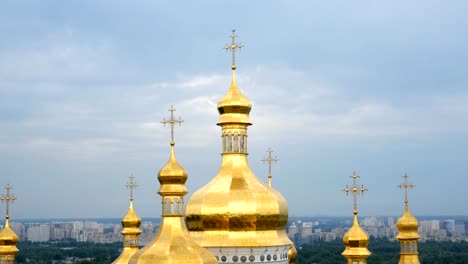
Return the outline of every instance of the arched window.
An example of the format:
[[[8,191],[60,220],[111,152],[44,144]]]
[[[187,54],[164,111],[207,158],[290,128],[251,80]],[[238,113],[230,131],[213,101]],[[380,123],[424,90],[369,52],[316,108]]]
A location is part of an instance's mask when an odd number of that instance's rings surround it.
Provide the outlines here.
[[[238,132],[236,132],[234,133],[233,148],[233,152],[239,152],[239,147]]]
[[[179,209],[180,211],[180,203],[179,199],[175,198],[176,199],[172,200],[172,205],[173,211],[172,209],[172,214],[180,214]]]
[[[222,152],[226,152],[226,143],[227,139],[226,137],[226,133],[223,133],[222,136]]]
[[[231,133],[228,133],[227,142],[227,152],[232,152],[232,138]]]
[[[165,199],[164,206],[164,214],[171,214],[171,203],[170,199]]]
[[[244,135],[242,134],[241,133],[239,139],[240,143],[239,141],[240,148],[240,152],[242,152],[243,154],[244,150]]]

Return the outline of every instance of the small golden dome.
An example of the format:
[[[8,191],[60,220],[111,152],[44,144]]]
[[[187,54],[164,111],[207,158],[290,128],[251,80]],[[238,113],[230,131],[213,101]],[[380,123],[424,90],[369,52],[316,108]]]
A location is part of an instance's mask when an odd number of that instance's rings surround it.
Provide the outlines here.
[[[295,264],[295,263],[297,256],[298,253],[296,248],[295,248],[294,244],[291,244],[291,246],[288,252],[288,263],[291,264]]]
[[[141,224],[141,219],[135,212],[133,208],[133,201],[131,201],[130,204],[129,209],[127,213],[121,221],[123,227],[126,228],[139,228]]]
[[[171,143],[171,152],[169,160],[163,168],[159,171],[158,175],[158,179],[160,183],[160,188],[158,193],[161,195],[184,195],[188,193],[187,187],[186,189],[185,184],[188,177],[187,171],[180,165],[176,159],[175,154],[174,147],[175,143]]]
[[[250,125],[252,124],[250,120],[249,116],[252,106],[249,100],[243,95],[238,86],[236,81],[235,70],[232,70],[232,81],[230,87],[228,91],[224,96],[218,103],[217,107],[220,115],[220,120],[219,118],[218,125],[228,123],[242,123]]]
[[[405,205],[405,211],[403,215],[397,222],[397,227],[399,231],[399,232],[396,238],[399,239],[417,239],[421,237],[418,233],[418,220],[413,216],[411,214],[407,205]]]
[[[359,225],[358,220],[357,213],[355,210],[353,224],[352,226],[343,237],[343,242],[345,245],[345,249],[342,255],[349,259],[351,257],[354,259],[362,257],[364,259],[371,255],[370,251],[367,248],[369,241],[368,235]]]
[[[16,255],[19,251],[16,245],[19,240],[18,236],[15,233],[10,227],[8,218],[7,218],[5,223],[5,227],[3,229],[0,233],[0,256],[12,256]]]

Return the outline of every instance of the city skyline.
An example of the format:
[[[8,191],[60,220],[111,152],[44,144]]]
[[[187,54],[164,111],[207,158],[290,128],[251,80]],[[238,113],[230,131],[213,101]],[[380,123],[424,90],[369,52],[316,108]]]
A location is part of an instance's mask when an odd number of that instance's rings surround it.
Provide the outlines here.
[[[270,147],[279,160],[272,168],[272,185],[282,193],[288,203],[290,216],[324,215],[352,216],[352,203],[341,190],[355,170],[368,190],[358,204],[360,215],[402,215],[404,207],[404,192],[397,188],[406,172],[416,187],[409,194],[409,206],[413,215],[468,215],[467,194],[464,189],[468,182],[468,107],[468,51],[468,20],[463,11],[468,4],[460,1],[445,3],[430,1],[375,3],[365,1],[358,3],[335,2],[290,4],[286,2],[264,3],[237,2],[234,6],[208,1],[180,5],[160,2],[118,3],[103,1],[21,3],[6,1],[0,11],[0,89],[0,164],[3,169],[0,187],[10,184],[17,199],[10,209],[12,219],[29,218],[118,218],[124,215],[128,205],[127,178],[133,174],[138,187],[134,191],[136,212],[143,217],[159,217],[161,210],[156,175],[169,157],[170,132],[161,123],[172,104],[184,122],[175,135],[177,159],[188,172],[186,201],[198,189],[214,177],[220,165],[221,135],[216,104],[228,89],[230,81],[230,55],[223,50],[233,28],[237,29],[238,40],[245,45],[237,57],[237,75],[239,87],[252,103],[251,119],[254,125],[249,128],[249,163],[256,176],[268,184],[268,165],[261,162]]]

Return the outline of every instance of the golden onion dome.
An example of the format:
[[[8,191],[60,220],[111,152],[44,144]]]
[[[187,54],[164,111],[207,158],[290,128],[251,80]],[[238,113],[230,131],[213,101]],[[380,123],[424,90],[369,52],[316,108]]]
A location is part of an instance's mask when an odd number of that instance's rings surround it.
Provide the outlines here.
[[[411,214],[407,205],[406,204],[404,214],[399,219],[396,224],[399,231],[399,232],[396,238],[399,239],[417,239],[421,237],[418,233],[418,220],[413,216]]]
[[[19,251],[16,245],[19,240],[18,236],[15,233],[10,227],[8,218],[7,218],[3,229],[0,233],[0,256],[12,256],[16,255]]]
[[[296,260],[297,256],[297,250],[294,245],[295,244],[291,244],[291,246],[288,252],[288,263],[290,264],[294,264]]]
[[[252,106],[249,100],[243,95],[238,86],[236,81],[235,70],[232,70],[232,81],[229,90],[219,102],[217,106],[220,117],[218,125],[230,123],[241,123],[245,124],[250,125],[252,124],[250,120],[249,115]]]
[[[125,229],[138,229],[138,231],[135,231],[139,234],[141,233],[141,229],[140,231],[139,228],[141,224],[141,219],[135,212],[133,206],[133,201],[131,201],[130,204],[129,209],[127,213],[121,221],[123,227],[125,232]]]
[[[360,258],[364,259],[371,255],[370,251],[367,248],[369,241],[368,235],[359,225],[358,221],[357,212],[355,211],[354,215],[354,219],[352,227],[347,231],[343,238],[343,242],[345,245],[345,249],[342,255],[348,258],[354,258],[352,259]]]
[[[188,203],[186,221],[192,237],[204,247],[212,247],[219,246],[223,247],[262,246],[288,245],[292,242],[287,238],[285,230],[288,217],[288,208],[286,202],[280,193],[268,187],[253,174],[247,166],[237,166],[244,162],[241,157],[225,160],[217,176],[205,186],[193,194]],[[239,231],[239,235],[234,235],[235,231]]]
[[[160,188],[158,193],[161,195],[184,195],[188,193],[187,187],[186,189],[185,184],[188,177],[187,171],[180,165],[176,159],[175,154],[174,147],[174,143],[171,143],[171,152],[169,160],[163,168],[159,171],[158,176],[158,180],[160,183]]]

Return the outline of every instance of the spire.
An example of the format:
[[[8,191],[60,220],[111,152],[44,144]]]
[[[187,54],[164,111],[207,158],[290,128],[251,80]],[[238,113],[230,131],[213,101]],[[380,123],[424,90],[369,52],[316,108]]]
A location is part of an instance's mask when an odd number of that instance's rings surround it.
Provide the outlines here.
[[[162,219],[159,231],[153,241],[140,250],[130,259],[129,264],[166,263],[209,263],[213,264],[218,263],[216,259],[210,252],[203,248],[191,239],[188,233],[184,218],[185,214],[184,209],[184,202],[183,198],[188,192],[185,186],[188,175],[186,171],[178,162],[175,155],[174,124],[184,122],[180,119],[175,121],[173,113],[175,110],[172,105],[169,111],[171,112],[171,116],[169,120],[163,119],[162,124],[170,124],[171,130],[171,139],[170,143],[171,149],[169,160],[162,169],[158,172],[158,179],[160,183],[160,188],[158,192],[162,197]]]
[[[411,215],[408,205],[408,190],[413,188],[416,186],[408,183],[408,177],[406,173],[403,177],[404,178],[404,182],[397,186],[405,191],[405,209],[404,213],[397,222],[397,227],[399,232],[396,238],[400,241],[400,259],[399,264],[419,264],[418,252],[417,247],[417,240],[421,237],[418,233],[418,221],[415,217]]]
[[[9,194],[12,188],[9,184],[5,187],[6,191],[6,195],[2,195],[0,198],[1,201],[6,203],[5,225],[3,229],[0,233],[0,263],[14,263],[15,256],[19,251],[17,247],[16,248],[16,244],[19,240],[18,237],[15,233],[10,227],[9,222],[9,209],[10,203],[12,203],[16,200],[16,196]]]
[[[357,178],[361,178],[354,172],[352,176],[349,177],[353,179],[353,183],[351,186],[347,185],[344,190],[348,196],[350,192],[353,196],[353,205],[354,209],[353,211],[354,217],[352,226],[343,237],[343,242],[345,245],[345,249],[342,254],[346,258],[349,263],[354,263],[365,264],[367,259],[371,254],[367,247],[369,239],[366,233],[359,225],[358,219],[357,200],[358,195],[364,195],[364,192],[368,190],[363,185],[359,186],[357,183]]]
[[[268,179],[268,184],[271,189],[272,186],[272,163],[275,163],[279,161],[279,159],[275,156],[276,157],[272,157],[272,153],[273,151],[270,147],[267,151],[269,156],[261,160],[263,161],[261,162],[268,163],[269,170]]]
[[[111,264],[127,264],[130,258],[137,252],[139,248],[139,244],[138,237],[141,233],[140,227],[141,223],[141,219],[135,212],[133,206],[133,191],[138,185],[134,181],[135,176],[129,176],[130,181],[125,185],[130,191],[130,203],[128,211],[121,221],[123,228],[121,233],[123,236],[123,249],[120,256]]]

